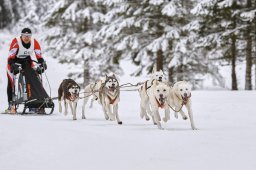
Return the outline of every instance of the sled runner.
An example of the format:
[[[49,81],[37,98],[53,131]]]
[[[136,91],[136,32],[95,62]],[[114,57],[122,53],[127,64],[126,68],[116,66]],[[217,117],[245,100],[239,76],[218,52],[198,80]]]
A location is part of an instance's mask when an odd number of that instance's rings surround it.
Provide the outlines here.
[[[14,87],[12,90],[13,98],[12,105],[14,105],[16,109],[18,114],[29,114],[28,110],[32,110],[33,108],[34,113],[49,115],[53,113],[54,109],[54,103],[45,90],[43,86],[43,82],[42,75],[46,73],[44,73],[45,67],[40,65],[37,61],[32,61],[38,65],[37,71],[32,68],[31,69],[30,63],[26,61],[27,62],[21,63],[23,64],[16,63],[17,66],[18,64],[19,69],[19,73],[13,77]],[[40,73],[42,74],[37,74]]]

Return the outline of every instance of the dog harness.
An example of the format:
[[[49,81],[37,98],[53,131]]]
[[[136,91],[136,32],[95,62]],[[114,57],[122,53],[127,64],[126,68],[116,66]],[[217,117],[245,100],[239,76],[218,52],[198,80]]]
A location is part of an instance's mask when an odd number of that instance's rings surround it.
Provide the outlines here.
[[[110,98],[112,97],[107,96],[110,101],[110,104],[114,104],[117,98],[117,96],[113,99]]]
[[[145,92],[148,97],[147,90],[152,87],[153,83],[155,80],[155,79],[151,81],[151,85],[149,87],[147,83],[149,81],[148,79],[145,83]],[[143,85],[141,88],[142,90]]]

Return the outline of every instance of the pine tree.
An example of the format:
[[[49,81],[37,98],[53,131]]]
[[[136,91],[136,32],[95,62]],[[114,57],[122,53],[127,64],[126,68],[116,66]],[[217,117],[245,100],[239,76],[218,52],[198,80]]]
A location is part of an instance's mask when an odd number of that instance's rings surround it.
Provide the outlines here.
[[[210,59],[212,59],[216,61],[220,61],[220,64],[224,64],[226,60],[231,66],[232,90],[238,90],[237,84],[236,71],[236,65],[238,53],[237,46],[237,37],[241,36],[241,30],[242,26],[236,23],[240,23],[239,19],[239,10],[243,7],[235,1],[229,0],[216,1],[218,0],[214,0],[212,1],[204,1],[198,4],[196,8],[194,9],[194,13],[201,17],[200,27],[200,31],[199,33],[201,37],[200,42],[205,42],[200,45],[205,48]]]
[[[101,44],[95,41],[94,38],[97,31],[100,27],[103,21],[104,17],[105,7],[99,2],[94,1],[72,0],[66,0],[57,3],[47,16],[46,25],[47,27],[51,28],[48,35],[46,39],[50,47],[50,52],[63,63],[71,63],[75,64],[77,71],[70,74],[71,77],[82,78],[82,77],[86,80],[94,80],[94,77],[98,77],[111,70],[118,70],[119,66],[111,61],[107,53],[101,50]],[[90,66],[90,70],[88,69],[84,69],[84,66]]]
[[[5,2],[4,0],[0,0],[0,29],[5,27],[6,25],[7,27],[8,22],[10,19],[9,15],[8,14],[8,8],[7,10]]]
[[[171,42],[179,37],[180,32],[179,27],[182,22],[185,12],[181,5],[181,1],[177,0],[171,1],[172,2],[162,0],[158,1],[154,0],[145,0],[143,1],[121,1],[123,2],[109,4],[110,11],[106,15],[106,22],[97,35],[98,40],[103,42],[107,50],[111,50],[122,54],[123,58],[127,57],[132,59],[134,63],[141,67],[133,74],[137,75],[141,74],[143,70],[147,70],[147,72],[151,72],[156,63],[157,69],[167,69],[169,59],[168,58],[171,49],[169,49]],[[108,48],[109,45],[113,48]]]

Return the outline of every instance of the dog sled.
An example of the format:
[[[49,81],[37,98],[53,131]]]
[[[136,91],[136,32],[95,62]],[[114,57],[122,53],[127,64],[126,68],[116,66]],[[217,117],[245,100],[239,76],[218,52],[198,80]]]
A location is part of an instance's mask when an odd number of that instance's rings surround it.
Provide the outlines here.
[[[38,67],[37,71],[32,68],[31,68],[30,64],[27,60],[21,64],[17,63],[16,64],[19,68],[19,73],[13,77],[14,88],[12,90],[13,99],[12,104],[15,107],[17,114],[38,114],[49,115],[53,113],[54,109],[54,104],[52,100],[48,94],[43,86],[43,74],[45,74],[45,66],[41,66],[38,62],[33,60],[32,62],[34,62]],[[50,85],[48,81],[47,81],[48,84],[50,88]],[[34,110],[31,113],[30,110]],[[40,73],[41,71],[41,74],[37,74]]]

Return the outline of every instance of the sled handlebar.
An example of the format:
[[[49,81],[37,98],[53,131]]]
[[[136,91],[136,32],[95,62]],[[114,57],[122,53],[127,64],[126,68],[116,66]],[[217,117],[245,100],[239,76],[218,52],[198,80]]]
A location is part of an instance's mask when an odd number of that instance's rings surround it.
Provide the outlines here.
[[[37,63],[35,64],[43,66],[44,69],[45,65],[44,63],[39,63],[38,61],[32,60],[32,62]]]

